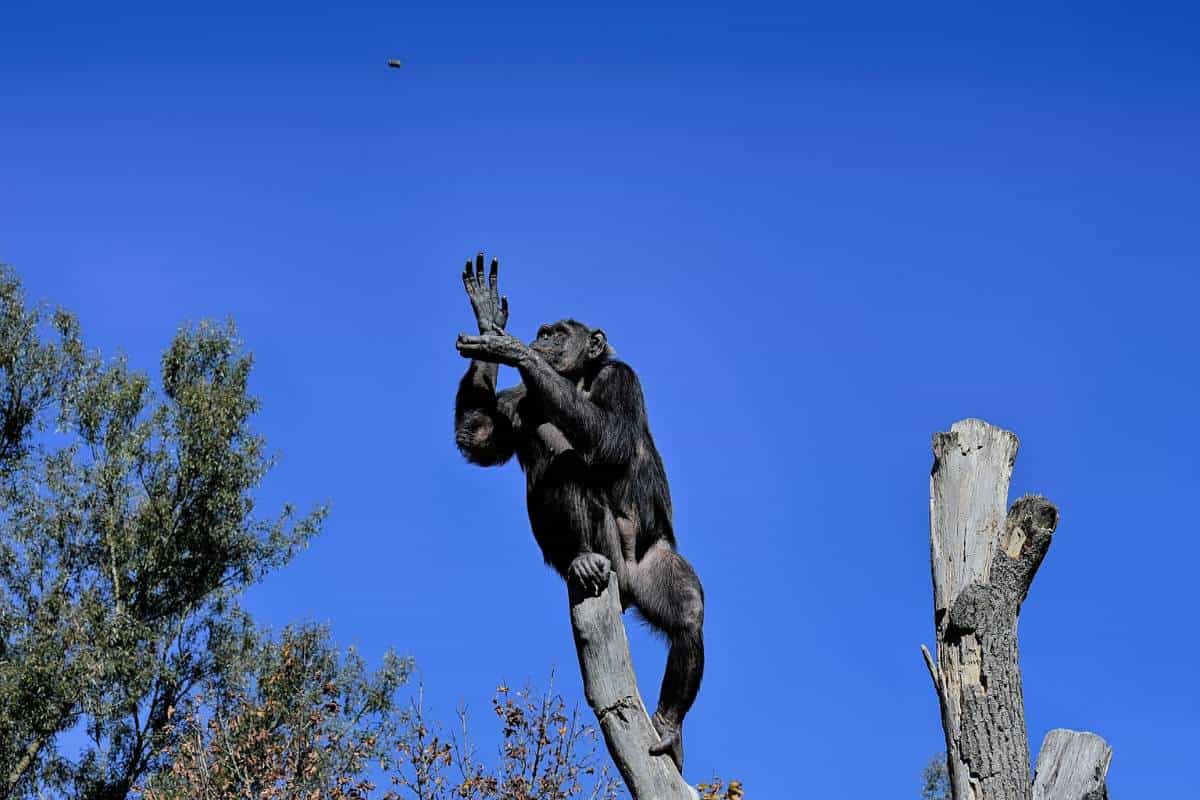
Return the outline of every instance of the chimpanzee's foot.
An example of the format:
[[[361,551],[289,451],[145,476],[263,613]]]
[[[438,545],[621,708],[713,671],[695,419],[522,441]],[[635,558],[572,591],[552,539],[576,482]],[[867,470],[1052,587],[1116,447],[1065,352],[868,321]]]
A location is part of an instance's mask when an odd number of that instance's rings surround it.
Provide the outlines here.
[[[589,593],[595,595],[599,595],[607,585],[611,566],[609,559],[602,555],[595,553],[583,553],[575,558],[568,567],[568,578]]]
[[[682,726],[666,719],[660,712],[656,712],[652,717],[651,721],[660,738],[659,743],[650,747],[649,751],[651,755],[659,755],[666,754],[671,757],[682,776],[683,757]]]

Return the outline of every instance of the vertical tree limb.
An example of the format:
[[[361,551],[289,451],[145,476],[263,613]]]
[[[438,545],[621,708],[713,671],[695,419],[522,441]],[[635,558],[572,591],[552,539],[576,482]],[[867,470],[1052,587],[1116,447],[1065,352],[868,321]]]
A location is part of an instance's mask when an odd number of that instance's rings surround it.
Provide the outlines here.
[[[587,700],[598,720],[609,752],[634,800],[691,800],[698,796],[679,774],[669,756],[650,756],[649,749],[659,738],[651,722],[638,690],[622,616],[615,573],[610,575],[608,586],[599,596],[588,595],[569,581],[569,592],[571,621]]]
[[[1057,508],[1043,496],[1024,496],[1005,514],[1009,484],[1018,446],[1017,436],[975,418],[954,423],[950,432],[933,435],[935,460],[930,482],[931,569],[933,580],[937,659],[922,649],[938,695],[945,735],[949,775],[954,800],[1030,800],[1034,797],[1017,641],[1019,611],[1051,541],[1059,516]],[[1064,738],[1061,755],[1047,754],[1048,764],[1093,755],[1094,746],[1068,748]],[[1045,800],[1066,800],[1066,795],[1044,795]]]

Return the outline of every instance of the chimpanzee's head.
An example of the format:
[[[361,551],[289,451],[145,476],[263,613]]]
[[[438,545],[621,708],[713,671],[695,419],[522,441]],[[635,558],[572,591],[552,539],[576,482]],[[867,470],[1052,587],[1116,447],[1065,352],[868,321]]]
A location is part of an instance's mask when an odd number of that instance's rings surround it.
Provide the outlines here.
[[[584,374],[589,366],[612,355],[612,350],[607,341],[606,335],[602,329],[593,329],[582,323],[572,319],[565,319],[558,322],[541,326],[538,331],[537,337],[529,346],[545,359],[554,370],[565,377],[576,378]]]

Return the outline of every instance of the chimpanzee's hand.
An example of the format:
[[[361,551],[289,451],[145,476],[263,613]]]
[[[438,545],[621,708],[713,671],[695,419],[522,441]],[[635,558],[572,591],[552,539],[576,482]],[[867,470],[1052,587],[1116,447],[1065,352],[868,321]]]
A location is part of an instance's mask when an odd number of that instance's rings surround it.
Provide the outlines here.
[[[506,333],[501,332],[477,336],[459,335],[455,347],[463,357],[491,363],[517,366],[528,357],[531,351],[522,341]]]
[[[480,253],[476,257],[473,269],[471,260],[467,260],[462,277],[481,334],[502,333],[508,321],[508,297],[500,297],[498,290],[498,259],[493,258],[490,269],[490,274],[485,284],[484,273],[484,254]]]

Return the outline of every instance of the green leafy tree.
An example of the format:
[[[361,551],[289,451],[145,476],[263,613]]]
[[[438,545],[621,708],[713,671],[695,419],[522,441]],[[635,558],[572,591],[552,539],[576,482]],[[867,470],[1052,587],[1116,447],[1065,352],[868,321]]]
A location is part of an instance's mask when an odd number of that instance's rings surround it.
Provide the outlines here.
[[[247,673],[258,649],[254,627],[236,602],[240,592],[289,560],[320,530],[323,507],[298,518],[290,506],[268,519],[256,514],[253,492],[273,463],[250,424],[259,402],[246,391],[252,362],[230,325],[205,324],[181,330],[162,357],[159,387],[120,359],[106,361],[84,348],[76,320],[69,313],[26,305],[19,280],[9,268],[0,266],[0,798],[25,798],[47,792],[92,800],[117,800],[156,767],[169,744],[172,714],[204,687],[217,687]],[[58,747],[62,733],[82,731],[88,744],[67,754]]]

